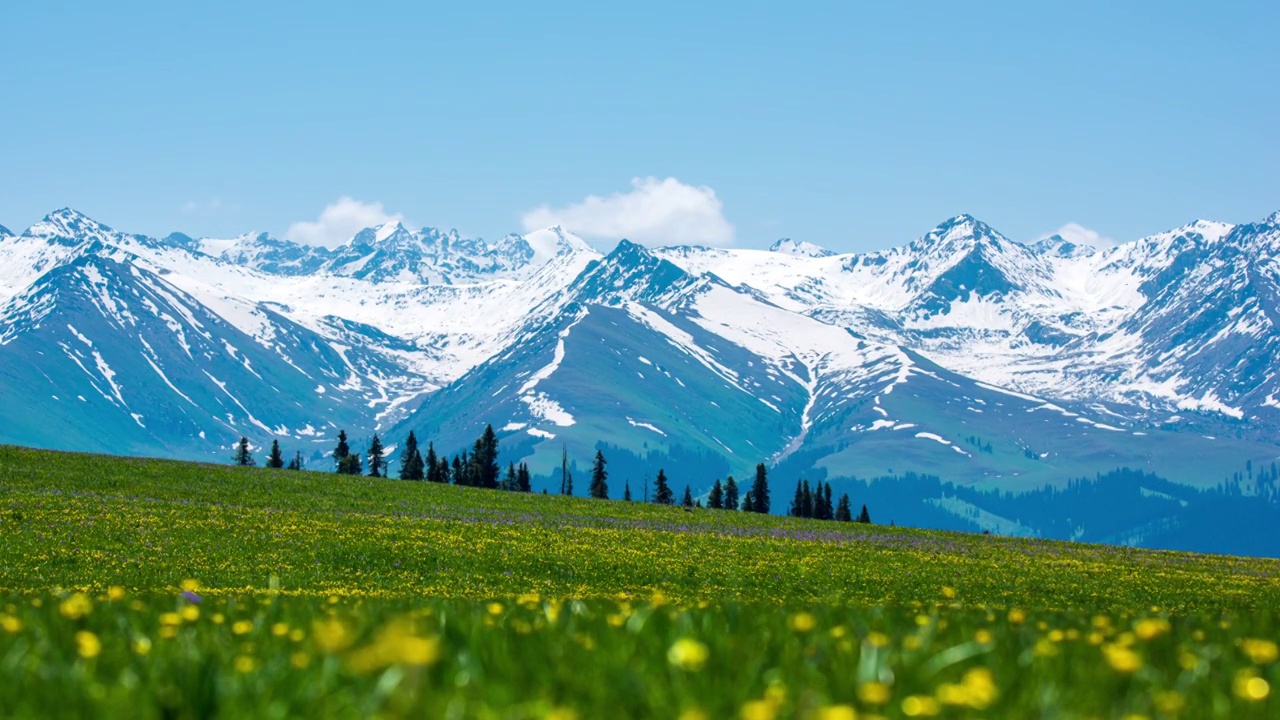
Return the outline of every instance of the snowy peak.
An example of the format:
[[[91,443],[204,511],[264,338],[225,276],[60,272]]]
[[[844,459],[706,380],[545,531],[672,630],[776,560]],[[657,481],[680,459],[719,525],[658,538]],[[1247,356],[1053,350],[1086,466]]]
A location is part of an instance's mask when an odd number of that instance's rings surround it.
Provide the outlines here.
[[[695,278],[668,260],[661,258],[639,244],[623,239],[606,257],[590,266],[576,282],[576,297],[580,302],[614,304],[626,301],[658,302],[674,295],[694,282]]]
[[[1093,256],[1099,251],[1096,247],[1086,244],[1074,242],[1057,234],[1055,234],[1040,240],[1029,246],[1035,252],[1046,256],[1061,258],[1075,258]]]
[[[968,214],[961,214],[942,222],[917,242],[933,244],[943,244],[961,241],[978,241],[985,240],[994,241],[1007,240],[987,224]]]
[[[507,236],[512,242],[523,240],[533,252],[532,264],[541,265],[560,255],[579,253],[596,254],[596,250],[580,237],[566,231],[559,225],[531,232],[523,236],[513,235]]]
[[[1267,217],[1263,219],[1262,223],[1272,225],[1280,225],[1280,209]]]
[[[12,237],[13,233],[9,229],[2,225],[0,225],[0,238],[8,237]]]
[[[29,228],[23,233],[23,237],[43,239],[51,243],[73,245],[92,240],[109,242],[115,239],[116,233],[110,228],[71,208],[63,208],[47,215],[39,222]]]
[[[790,238],[782,238],[774,242],[770,247],[768,251],[799,257],[818,258],[832,256],[836,253],[806,241],[796,241]]]

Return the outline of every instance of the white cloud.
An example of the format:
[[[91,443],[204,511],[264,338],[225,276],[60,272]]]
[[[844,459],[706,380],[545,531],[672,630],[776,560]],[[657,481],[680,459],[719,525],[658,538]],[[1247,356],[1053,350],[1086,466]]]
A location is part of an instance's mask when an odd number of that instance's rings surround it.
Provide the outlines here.
[[[1042,240],[1057,235],[1074,244],[1089,246],[1100,249],[1106,249],[1118,245],[1117,241],[1096,231],[1073,222],[1069,222],[1058,229],[1039,238]]]
[[[284,234],[287,239],[304,244],[332,248],[344,243],[362,229],[390,222],[403,221],[403,214],[388,214],[380,202],[366,203],[344,195],[333,203],[325,207],[316,221],[304,221],[293,223]]]
[[[624,238],[643,244],[698,244],[721,246],[732,244],[734,237],[734,227],[724,218],[721,202],[711,187],[687,185],[675,178],[632,178],[630,192],[615,193],[606,197],[590,195],[581,201],[559,208],[540,206],[523,214],[522,222],[526,232],[556,225],[587,238],[612,241]]]

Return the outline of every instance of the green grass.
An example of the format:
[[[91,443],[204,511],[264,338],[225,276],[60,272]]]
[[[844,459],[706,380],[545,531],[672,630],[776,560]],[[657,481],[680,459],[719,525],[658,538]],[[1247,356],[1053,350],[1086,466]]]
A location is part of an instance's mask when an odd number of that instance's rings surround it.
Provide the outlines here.
[[[229,717],[259,716],[654,717],[771,717],[908,716],[937,710],[944,717],[1264,717],[1273,716],[1280,566],[1277,562],[935,532],[509,493],[383,480],[0,448],[0,716]],[[186,580],[199,580],[199,605],[180,596]]]

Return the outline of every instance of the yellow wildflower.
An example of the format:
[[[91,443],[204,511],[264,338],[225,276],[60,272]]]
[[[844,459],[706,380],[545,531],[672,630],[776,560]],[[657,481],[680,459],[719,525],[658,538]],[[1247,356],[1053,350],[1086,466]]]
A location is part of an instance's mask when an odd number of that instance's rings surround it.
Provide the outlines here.
[[[77,592],[60,603],[59,610],[63,616],[73,620],[79,620],[92,612],[92,602],[88,596],[81,592]]]
[[[741,716],[742,720],[774,720],[777,715],[777,708],[771,703],[765,700],[756,700],[745,703],[741,709]]]
[[[788,620],[788,625],[793,631],[800,632],[807,632],[813,629],[816,625],[816,620],[813,615],[807,612],[800,612],[790,616]]]
[[[931,717],[937,715],[941,710],[941,704],[931,696],[913,695],[904,699],[901,705],[903,714],[909,717]]]
[[[819,709],[816,716],[817,720],[856,720],[857,714],[853,706],[849,705],[829,705]]]
[[[1268,664],[1276,661],[1280,654],[1280,649],[1275,642],[1261,639],[1246,638],[1240,641],[1240,646],[1242,650],[1254,664]]]
[[[96,657],[100,654],[102,647],[101,642],[97,636],[93,633],[88,631],[78,631],[75,636],[78,653],[82,658],[91,659]]]
[[[861,684],[858,688],[858,696],[864,702],[871,705],[883,705],[889,701],[891,692],[889,686],[883,683],[874,681]]]
[[[1234,694],[1239,698],[1255,702],[1265,700],[1270,694],[1270,685],[1266,680],[1258,676],[1255,671],[1249,669],[1237,672],[1233,684]]]
[[[682,638],[674,643],[670,648],[667,655],[669,663],[687,671],[697,671],[701,669],[709,657],[709,651],[706,645],[696,640],[688,638]]]
[[[1166,633],[1170,631],[1171,627],[1169,621],[1163,618],[1145,618],[1136,622],[1134,626],[1134,632],[1139,639],[1147,641]]]
[[[1123,645],[1116,643],[1102,645],[1102,652],[1109,665],[1116,671],[1122,673],[1131,673],[1141,668],[1143,664],[1141,657],[1131,649]]]

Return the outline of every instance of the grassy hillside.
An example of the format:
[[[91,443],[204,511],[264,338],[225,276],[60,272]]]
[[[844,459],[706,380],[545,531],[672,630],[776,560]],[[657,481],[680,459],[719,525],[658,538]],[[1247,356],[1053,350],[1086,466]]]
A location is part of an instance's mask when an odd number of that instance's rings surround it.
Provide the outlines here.
[[[986,717],[1065,716],[1265,717],[1273,713],[1280,562],[1001,538],[479,490],[419,483],[0,448],[0,715],[261,716],[455,715],[459,717],[848,717],[852,715]]]

